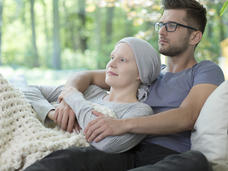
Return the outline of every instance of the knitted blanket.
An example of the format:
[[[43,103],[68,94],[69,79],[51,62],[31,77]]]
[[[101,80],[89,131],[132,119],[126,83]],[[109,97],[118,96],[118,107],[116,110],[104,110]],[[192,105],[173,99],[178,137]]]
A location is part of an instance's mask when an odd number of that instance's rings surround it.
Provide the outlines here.
[[[36,113],[31,106],[26,100],[23,95],[19,90],[15,90],[12,86],[10,86],[6,79],[3,78],[0,73],[0,171],[20,170],[24,169],[36,161],[44,157],[50,153],[57,150],[67,148],[71,146],[87,146],[89,145],[82,134],[70,133],[63,131],[56,127],[54,129],[45,127],[39,120]],[[105,109],[100,109],[96,106],[96,110],[101,112]],[[105,111],[112,116],[114,116],[112,112],[105,110]]]

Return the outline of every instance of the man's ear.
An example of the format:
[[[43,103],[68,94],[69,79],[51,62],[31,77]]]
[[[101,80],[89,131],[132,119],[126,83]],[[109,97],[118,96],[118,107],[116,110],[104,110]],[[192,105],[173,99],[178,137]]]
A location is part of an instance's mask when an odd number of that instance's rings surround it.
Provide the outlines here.
[[[202,32],[200,31],[193,31],[190,36],[190,44],[194,46],[195,45],[199,43],[201,41],[202,37]]]

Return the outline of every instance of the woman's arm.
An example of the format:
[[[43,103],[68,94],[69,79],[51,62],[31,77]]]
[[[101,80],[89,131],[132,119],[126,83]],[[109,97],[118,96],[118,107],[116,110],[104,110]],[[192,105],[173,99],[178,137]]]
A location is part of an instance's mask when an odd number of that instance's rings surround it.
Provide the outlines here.
[[[64,95],[63,100],[72,108],[76,115],[79,124],[83,131],[86,127],[89,122],[97,118],[96,116],[91,113],[94,109],[90,101],[85,100],[82,94],[76,90],[72,88],[67,93],[63,92]],[[91,142],[91,145],[98,149],[99,150],[111,153],[118,153],[126,151],[138,144],[145,136],[146,135],[138,134],[123,134],[125,135],[107,137],[101,141],[96,143],[97,142]],[[126,111],[125,116],[128,117],[128,116],[135,117],[140,115],[143,116],[151,114],[152,112],[151,108],[148,105],[147,109],[144,105],[139,107],[135,107],[130,110]],[[107,118],[114,120],[118,120],[108,117]]]
[[[78,72],[71,76],[66,83],[64,87],[64,89],[66,89],[70,87],[74,87],[75,88],[81,92],[83,92],[90,86],[88,85],[94,84],[105,89],[107,88],[108,89],[109,88],[107,84],[105,82],[105,71],[103,70],[98,70],[94,71],[86,71]],[[54,118],[55,117],[56,122],[60,128],[61,127],[64,130],[69,130],[70,127],[71,129],[74,125],[78,125],[77,124],[74,117],[72,117],[72,112],[67,112],[72,110],[71,109],[66,103],[62,102],[61,103],[62,98],[61,94],[58,99],[60,101],[60,105],[56,108],[55,114]]]
[[[55,102],[56,102],[58,97],[61,92],[63,88],[63,86],[53,87],[55,86],[28,86],[21,91],[23,92],[25,97],[33,107],[34,109],[37,113],[42,122],[44,123],[50,110],[55,110],[55,107],[50,103]]]

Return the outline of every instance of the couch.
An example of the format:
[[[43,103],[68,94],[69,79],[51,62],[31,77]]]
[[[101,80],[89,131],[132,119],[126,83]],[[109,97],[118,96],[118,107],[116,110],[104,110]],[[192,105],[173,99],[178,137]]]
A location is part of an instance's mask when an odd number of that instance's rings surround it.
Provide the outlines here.
[[[214,171],[228,171],[228,81],[224,81],[220,86],[216,88],[214,92],[209,96],[205,103],[195,124],[194,129],[191,135],[192,150],[196,150],[202,152],[207,158],[211,164]]]

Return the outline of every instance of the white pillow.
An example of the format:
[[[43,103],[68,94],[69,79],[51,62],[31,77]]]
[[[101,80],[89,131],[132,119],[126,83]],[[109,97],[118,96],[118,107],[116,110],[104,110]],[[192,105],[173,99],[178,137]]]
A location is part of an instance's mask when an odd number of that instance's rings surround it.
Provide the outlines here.
[[[194,127],[196,131],[192,132],[191,139],[192,146],[191,149],[199,151],[203,153],[207,158],[212,165],[214,170],[223,171],[228,171],[228,81],[224,81],[220,86],[216,88],[214,92],[209,96],[204,105],[196,122]]]

